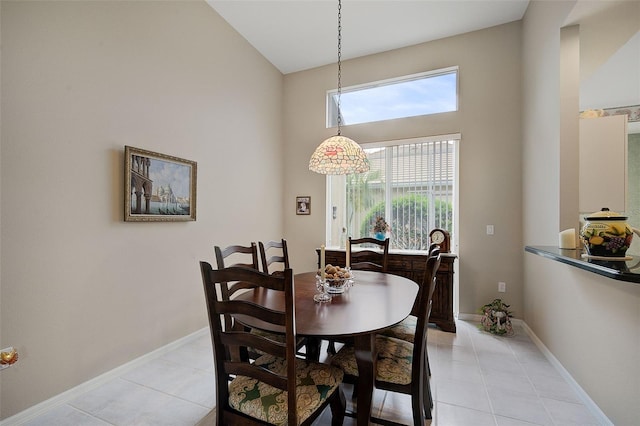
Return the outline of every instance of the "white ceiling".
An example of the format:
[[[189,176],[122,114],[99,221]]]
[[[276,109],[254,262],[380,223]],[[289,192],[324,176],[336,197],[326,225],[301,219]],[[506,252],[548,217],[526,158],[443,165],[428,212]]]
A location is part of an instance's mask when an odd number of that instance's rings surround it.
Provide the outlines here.
[[[530,0],[342,0],[342,60],[385,51],[520,20],[525,12]],[[303,70],[337,62],[337,22],[338,0],[207,0],[208,4],[213,8],[253,46],[284,74]]]

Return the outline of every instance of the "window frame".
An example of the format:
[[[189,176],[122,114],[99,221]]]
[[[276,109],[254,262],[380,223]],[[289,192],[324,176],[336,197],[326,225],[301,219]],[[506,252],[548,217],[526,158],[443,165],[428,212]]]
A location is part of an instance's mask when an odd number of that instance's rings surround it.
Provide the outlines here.
[[[386,148],[396,146],[418,144],[433,142],[454,141],[454,155],[452,191],[451,196],[452,223],[450,246],[452,251],[457,250],[457,246],[458,238],[457,234],[459,215],[458,207],[459,187],[459,153],[462,137],[461,133],[453,133],[451,134],[437,135],[395,140],[367,143],[360,144],[365,149]],[[333,188],[332,179],[337,178],[327,174],[325,189],[326,187],[325,236],[327,247],[340,248],[344,247],[342,239],[347,236],[340,233],[332,232],[332,221],[336,219],[334,216],[333,205]],[[392,191],[385,191],[385,217],[390,218],[391,207],[393,196]],[[346,217],[346,207],[347,203],[345,202],[342,209],[338,208],[335,214]],[[394,251],[401,252],[423,252],[423,250],[399,249],[394,247]],[[387,165],[394,160],[389,156],[386,157]],[[393,186],[393,182],[386,181],[385,186]]]
[[[341,126],[375,123],[381,121],[424,116],[459,111],[459,65],[444,68],[412,74],[404,76],[380,80],[341,88],[341,95],[355,92],[367,90],[424,79],[432,78],[444,75],[455,74],[455,108],[451,110],[440,111],[421,114],[394,117],[351,123],[346,123],[344,119],[341,120]],[[332,128],[337,127],[337,116],[338,112],[337,99],[338,89],[331,89],[326,92],[326,128]]]

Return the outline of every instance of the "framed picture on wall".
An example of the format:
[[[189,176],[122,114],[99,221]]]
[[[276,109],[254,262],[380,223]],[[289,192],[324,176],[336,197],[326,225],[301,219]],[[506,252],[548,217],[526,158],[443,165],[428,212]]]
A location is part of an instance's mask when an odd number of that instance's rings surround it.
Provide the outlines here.
[[[196,188],[197,166],[196,162],[168,155],[132,147],[125,145],[125,180],[124,221],[196,221]]]
[[[296,197],[296,214],[299,215],[310,215],[311,210],[310,209],[310,196],[300,196]]]

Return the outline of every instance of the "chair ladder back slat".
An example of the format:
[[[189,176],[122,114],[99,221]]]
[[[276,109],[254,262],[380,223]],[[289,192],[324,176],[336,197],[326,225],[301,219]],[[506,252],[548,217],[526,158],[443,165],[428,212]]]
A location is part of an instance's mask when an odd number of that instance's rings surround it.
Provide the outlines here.
[[[241,375],[255,378],[276,388],[286,390],[288,381],[286,376],[282,376],[262,367],[242,362],[227,361],[225,364],[225,370],[231,375]]]
[[[281,239],[280,241],[271,240],[264,243],[261,241],[258,243],[260,256],[262,267],[262,271],[266,273],[282,273],[282,270],[291,268],[290,267],[287,243],[285,239]],[[271,270],[270,266],[274,264],[281,264],[281,269]]]
[[[214,250],[218,269],[221,269],[234,266],[241,266],[258,270],[259,270],[257,245],[252,241],[249,246],[235,245],[230,245],[223,249],[218,246],[214,246]],[[234,261],[234,263],[229,263],[228,258]],[[244,260],[248,256],[250,257],[249,261]],[[244,261],[238,261],[241,257]]]
[[[367,237],[356,239],[349,238],[349,243],[350,247],[349,254],[349,263],[351,268],[355,270],[367,270],[383,272],[388,272],[389,237],[383,240]]]
[[[230,245],[224,248],[218,246],[214,246],[214,251],[216,260],[217,268],[222,269],[229,267],[244,267],[258,270],[258,254],[257,245],[252,241],[249,246],[237,245]],[[222,281],[218,283],[221,289],[220,298],[223,300],[229,300],[234,294],[243,289],[253,287],[245,283],[230,281]],[[225,315],[225,328],[229,330],[232,326],[232,320]],[[249,261],[245,260],[249,256]],[[230,261],[235,263],[228,264]]]

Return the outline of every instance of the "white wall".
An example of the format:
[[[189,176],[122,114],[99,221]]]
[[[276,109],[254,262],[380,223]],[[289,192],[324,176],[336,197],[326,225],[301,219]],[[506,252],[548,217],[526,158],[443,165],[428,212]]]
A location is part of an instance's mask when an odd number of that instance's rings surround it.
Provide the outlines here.
[[[7,417],[207,325],[198,260],[213,260],[213,244],[225,245],[280,237],[283,231],[282,208],[282,75],[203,2],[0,2],[2,51],[1,214],[0,348],[12,345],[19,349],[20,361],[2,373],[0,418]],[[123,150],[124,144],[198,161],[197,221],[185,223],[123,223]]]
[[[343,62],[342,85],[347,86],[458,65],[460,85],[460,110],[456,112],[342,127],[342,134],[362,143],[460,132],[462,136],[460,147],[459,253],[460,312],[475,314],[479,307],[497,297],[502,297],[511,304],[517,318],[523,316],[522,293],[522,193],[521,174],[522,164],[521,139],[520,22],[497,27]],[[284,112],[285,116],[286,166],[284,194],[286,207],[285,214],[287,239],[297,249],[292,252],[293,269],[306,270],[315,268],[317,259],[314,250],[323,242],[325,225],[325,177],[308,171],[308,160],[315,147],[337,130],[325,128],[325,95],[327,90],[335,88],[337,68],[333,65],[285,75]],[[296,216],[293,208],[296,195],[309,195],[313,198],[311,216]],[[507,294],[497,293],[498,281],[507,282]],[[495,224],[495,236],[486,236],[486,224]]]
[[[640,285],[609,279],[528,253],[524,258],[524,321],[615,425],[636,425],[640,415],[640,372],[636,356],[640,351]],[[559,161],[576,143],[577,132],[572,129],[577,123],[577,93],[570,93],[560,83],[561,28],[575,1],[531,1],[523,22],[523,149],[524,245],[558,245],[559,217],[568,217],[560,208],[560,200],[568,192],[577,191],[577,181],[567,177],[571,172],[563,169],[564,182],[560,177],[560,168],[576,167],[576,162]],[[575,107],[574,112],[565,108],[571,102]],[[579,85],[574,81],[569,85],[576,91]]]

